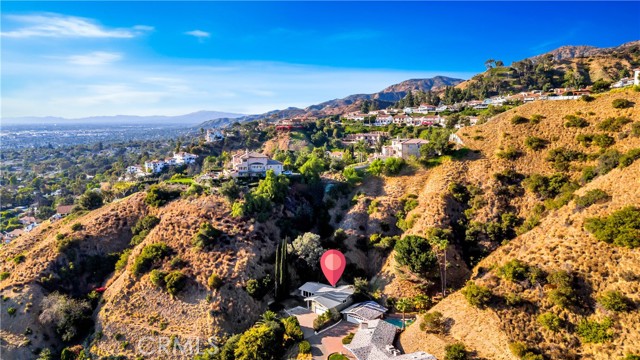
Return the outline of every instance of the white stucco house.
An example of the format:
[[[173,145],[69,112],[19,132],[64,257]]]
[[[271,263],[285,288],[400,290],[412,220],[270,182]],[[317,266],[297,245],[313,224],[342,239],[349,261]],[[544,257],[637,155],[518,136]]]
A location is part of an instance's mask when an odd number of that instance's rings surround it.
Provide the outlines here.
[[[173,153],[173,159],[175,163],[175,165],[192,164],[195,162],[198,157],[197,155],[189,153],[183,152]]]
[[[322,314],[329,310],[334,310],[338,312],[348,306],[352,303],[352,297],[354,293],[354,287],[351,285],[345,285],[336,287],[316,282],[307,282],[298,288],[299,294],[305,301],[308,309],[317,314]]]
[[[391,145],[382,147],[382,153],[383,157],[399,157],[404,159],[408,159],[412,156],[420,157],[420,147],[428,143],[428,141],[423,139],[398,139],[392,139]]]
[[[232,177],[259,176],[264,176],[268,170],[273,170],[276,175],[280,175],[283,170],[283,165],[281,162],[271,159],[266,155],[246,150],[246,151],[233,155],[231,162],[231,168],[226,174]]]

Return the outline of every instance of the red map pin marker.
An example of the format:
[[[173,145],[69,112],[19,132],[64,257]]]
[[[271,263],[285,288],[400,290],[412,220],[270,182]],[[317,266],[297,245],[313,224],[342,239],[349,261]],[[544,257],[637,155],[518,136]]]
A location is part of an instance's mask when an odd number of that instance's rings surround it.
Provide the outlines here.
[[[332,286],[336,285],[343,273],[346,265],[346,260],[344,255],[340,251],[336,250],[327,250],[322,256],[320,260],[320,264],[323,272],[326,278]]]

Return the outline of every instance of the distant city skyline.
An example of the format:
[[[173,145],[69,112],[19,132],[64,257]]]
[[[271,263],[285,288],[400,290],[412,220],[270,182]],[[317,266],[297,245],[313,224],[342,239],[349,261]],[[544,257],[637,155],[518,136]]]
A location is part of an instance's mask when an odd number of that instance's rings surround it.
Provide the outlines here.
[[[340,2],[133,2],[3,2],[1,39],[2,117],[40,116],[81,117],[119,115],[177,115],[206,110],[253,114],[294,106],[303,107],[356,93],[372,93],[409,78],[426,78],[440,75],[466,79],[484,70],[484,61],[490,58],[510,63],[566,45],[616,46],[626,42],[640,39],[637,17],[640,12],[639,2]]]

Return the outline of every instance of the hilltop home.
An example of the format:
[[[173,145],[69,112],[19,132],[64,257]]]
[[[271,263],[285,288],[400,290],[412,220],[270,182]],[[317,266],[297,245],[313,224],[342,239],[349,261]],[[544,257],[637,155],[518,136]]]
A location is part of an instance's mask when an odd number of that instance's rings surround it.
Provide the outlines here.
[[[268,170],[273,170],[276,175],[280,175],[283,170],[283,166],[281,162],[270,159],[268,156],[247,150],[246,151],[233,155],[231,162],[231,170],[227,171],[227,175],[234,177],[259,176],[264,176]]]
[[[304,299],[309,309],[316,314],[323,314],[329,310],[339,311],[351,304],[354,287],[351,285],[345,285],[337,287],[332,287],[325,284],[314,282],[307,282],[298,288],[300,296]]]
[[[383,157],[399,157],[404,159],[408,159],[412,156],[419,157],[420,155],[420,147],[430,142],[422,139],[400,139],[398,138],[391,141],[391,145],[385,146],[382,149],[382,153]]]

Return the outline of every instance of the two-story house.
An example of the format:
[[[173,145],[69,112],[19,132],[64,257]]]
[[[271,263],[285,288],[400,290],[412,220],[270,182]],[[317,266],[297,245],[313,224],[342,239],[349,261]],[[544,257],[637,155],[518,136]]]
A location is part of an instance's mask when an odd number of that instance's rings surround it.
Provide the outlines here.
[[[266,155],[246,150],[247,151],[233,155],[231,162],[231,170],[227,173],[232,177],[259,176],[264,176],[268,170],[273,170],[276,175],[280,175],[283,170],[283,166],[281,162],[271,159]]]

